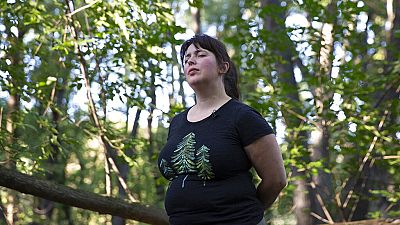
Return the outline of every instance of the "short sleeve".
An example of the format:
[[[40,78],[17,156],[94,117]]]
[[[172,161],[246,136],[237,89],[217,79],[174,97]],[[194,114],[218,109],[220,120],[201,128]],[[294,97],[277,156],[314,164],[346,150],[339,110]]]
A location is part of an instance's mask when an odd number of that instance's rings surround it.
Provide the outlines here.
[[[168,129],[167,140],[168,141],[172,132],[174,124],[174,122],[176,119],[176,117],[173,117],[171,121]]]
[[[184,117],[183,113],[180,113],[176,115],[171,119],[170,124],[168,129],[167,140],[167,142],[170,138],[172,134],[173,135],[176,132],[177,126],[183,122],[181,122],[182,120],[183,115]]]
[[[245,106],[240,108],[237,115],[236,122],[236,128],[239,135],[239,139],[244,147],[250,144],[256,140],[266,135],[274,133],[271,127],[267,122],[261,115],[261,114],[249,106]]]

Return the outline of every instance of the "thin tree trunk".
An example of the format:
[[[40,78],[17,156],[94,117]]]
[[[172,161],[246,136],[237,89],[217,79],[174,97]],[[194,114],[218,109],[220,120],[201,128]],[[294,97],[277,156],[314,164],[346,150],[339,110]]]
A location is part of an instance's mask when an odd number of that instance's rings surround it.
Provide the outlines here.
[[[171,78],[172,76],[171,82],[173,87],[172,90],[173,90],[171,96],[173,97],[171,98],[170,99],[170,104],[174,104],[177,103],[174,97],[173,96],[175,95],[174,90],[174,80],[175,82],[174,73],[174,66],[177,66],[178,70],[178,74],[179,78],[178,80],[179,84],[179,91],[178,93],[182,100],[181,101],[182,104],[185,109],[187,105],[186,103],[185,94],[184,90],[183,85],[185,79],[183,74],[181,75],[182,68],[181,65],[178,60],[178,56],[177,52],[175,48],[176,47],[175,44],[172,44],[171,49],[172,47],[172,51],[171,53],[173,61],[173,64],[171,70]]]
[[[293,90],[287,92],[286,96],[288,100],[294,103],[296,102],[300,102],[299,95],[299,89],[294,76],[294,66],[292,58],[293,56],[292,51],[295,49],[290,39],[286,36],[285,40],[283,40],[288,47],[285,51],[276,51],[276,54],[282,58],[284,63],[280,63],[276,65],[279,82],[288,86],[288,90]],[[293,198],[293,203],[295,207],[295,213],[297,225],[309,225],[311,222],[311,218],[309,213],[310,205],[308,194],[310,190],[304,171],[300,171],[294,166],[292,166],[293,175],[295,179],[294,183],[296,187]],[[271,17],[267,16],[264,20],[265,27],[270,32],[286,34],[284,25],[280,25]],[[302,120],[298,118],[288,111],[289,110],[282,109],[282,113],[288,128],[293,128],[300,127],[302,123]],[[285,137],[289,144],[288,149],[295,147],[292,143],[298,137],[307,137],[306,131],[299,134],[289,134]],[[279,7],[280,2],[276,0],[263,0],[261,3],[262,8],[267,7],[271,4]],[[299,115],[303,114],[301,108],[294,108],[293,110]],[[307,149],[307,142],[303,140],[302,144],[304,149]],[[279,15],[280,19],[284,19],[285,17],[284,12]],[[306,162],[310,159],[302,159]]]
[[[331,2],[328,6],[327,12],[332,14],[327,16],[329,21],[325,22],[322,26],[321,35],[321,48],[319,54],[319,67],[315,77],[318,79],[318,85],[312,88],[312,92],[314,96],[316,109],[316,126],[311,136],[311,157],[313,161],[322,161],[322,168],[329,168],[329,162],[330,158],[329,149],[329,127],[327,115],[329,108],[328,102],[333,95],[332,91],[328,90],[326,83],[331,81],[331,71],[332,63],[330,59],[333,53],[334,33],[334,27],[336,23],[336,12],[337,14],[336,2]],[[333,218],[330,211],[329,204],[334,198],[333,193],[334,193],[332,181],[333,180],[332,175],[319,168],[317,175],[313,176],[313,181],[315,185],[312,200],[312,212],[330,222],[333,222]],[[313,223],[320,223],[320,219],[315,219]]]
[[[121,178],[126,182],[128,181],[129,169],[130,169],[128,164],[124,161],[116,160],[116,165],[120,174]],[[129,135],[129,138],[136,138],[137,130],[138,130],[139,122],[141,111],[142,110],[138,108],[136,112],[135,118],[131,132]],[[120,181],[118,184],[118,189],[119,197],[122,199],[126,199],[127,195],[125,189],[121,183]],[[113,216],[112,219],[112,224],[115,225],[122,225],[126,224],[126,220],[123,218],[115,216]],[[134,155],[135,149],[130,149],[125,151],[125,153],[127,157],[131,157]],[[127,128],[128,126],[128,119],[127,119],[126,124]],[[128,111],[130,110],[127,110],[127,118],[128,118]],[[127,104],[127,109],[130,107]]]
[[[386,214],[385,209],[391,205],[385,198],[381,198],[375,201],[369,201],[363,197],[370,195],[369,190],[374,189],[380,190],[388,188],[388,187],[391,182],[391,177],[387,171],[379,168],[375,165],[373,159],[369,159],[364,163],[369,166],[364,166],[360,173],[356,178],[356,182],[353,186],[352,191],[360,195],[355,197],[354,204],[348,215],[350,221],[354,220],[367,219],[367,213],[373,211],[380,211],[384,215]],[[386,9],[387,17],[386,24],[388,28],[385,33],[387,46],[386,51],[386,60],[387,62],[384,67],[384,74],[388,75],[393,74],[393,67],[398,59],[399,50],[396,46],[400,46],[400,39],[395,35],[395,31],[400,29],[400,0],[386,0]],[[388,116],[385,127],[396,123],[398,116],[398,103],[394,103],[399,100],[399,80],[393,82],[387,83],[383,91],[378,91],[372,94],[375,101],[374,109],[378,109],[382,108],[381,113],[381,117],[384,118]],[[387,109],[391,113],[388,115]],[[378,131],[382,128],[378,126]],[[395,134],[392,134],[395,140]],[[383,104],[385,107],[381,108]]]
[[[68,18],[70,22],[69,25],[71,29],[71,35],[74,40],[75,50],[76,50],[81,71],[86,89],[86,93],[89,101],[89,105],[90,117],[92,121],[97,129],[105,151],[105,165],[106,187],[106,192],[108,196],[111,196],[112,185],[110,169],[111,171],[111,167],[118,179],[120,187],[122,186],[123,192],[119,192],[119,196],[125,197],[125,194],[128,194],[130,200],[134,202],[136,201],[130,192],[128,188],[126,183],[126,179],[121,174],[117,164],[115,164],[117,155],[116,149],[112,145],[105,133],[104,125],[100,121],[91,92],[91,83],[92,77],[89,77],[88,68],[86,61],[79,47],[78,30],[74,24],[74,22],[78,22],[80,21],[74,20],[74,16]],[[74,7],[72,0],[65,0],[67,13],[72,13],[70,7]],[[106,102],[104,98],[104,88],[102,92],[103,99],[102,100],[104,117],[104,122],[106,119]],[[123,223],[122,219],[113,217],[112,220],[116,223]],[[100,82],[104,81],[103,80],[102,76]]]
[[[387,17],[386,24],[388,28],[386,31],[386,41],[387,45],[386,52],[386,60],[387,62],[384,67],[384,74],[393,74],[393,68],[400,54],[398,46],[400,46],[400,38],[394,34],[400,29],[400,0],[386,0],[386,9]],[[392,126],[398,119],[399,106],[398,101],[399,97],[399,87],[400,81],[398,78],[397,81],[387,83],[384,90],[374,93],[375,101],[375,108],[378,109],[382,108],[381,115],[381,117],[385,117],[387,113],[386,110],[391,111],[384,126]],[[380,190],[389,189],[392,183],[392,179],[387,170],[381,169],[375,165],[373,160],[368,161],[369,166],[365,167],[365,171],[358,181],[361,185],[356,185],[355,188],[363,188],[362,193],[367,196],[369,196],[369,190],[374,189]],[[386,217],[386,209],[390,206],[390,202],[385,198],[381,198],[375,201],[365,201],[367,200],[357,198],[357,207],[352,211],[351,218],[352,220],[367,219],[367,213],[373,211],[380,211]],[[394,132],[392,135],[393,139],[396,139]]]
[[[7,58],[11,61],[11,66],[12,70],[4,69],[10,73],[10,78],[6,81],[9,83],[9,87],[4,87],[4,91],[9,91],[9,96],[7,101],[5,130],[7,134],[5,150],[5,166],[11,169],[15,169],[16,165],[14,159],[13,160],[14,154],[17,150],[8,148],[16,143],[20,136],[17,125],[19,117],[18,114],[20,110],[20,98],[21,90],[25,82],[25,76],[23,59],[24,57],[22,49],[24,49],[24,44],[23,40],[24,36],[29,29],[23,21],[21,17],[13,13],[3,13],[9,15],[1,21],[6,27],[17,26],[17,34],[11,32],[11,29],[6,29],[7,38],[4,42],[8,42],[7,46],[12,46],[6,50],[7,57],[6,55],[3,60]],[[3,208],[8,225],[12,225],[16,223],[18,219],[17,215],[18,215],[20,209],[18,207],[18,194],[14,191],[8,191],[3,203]]]
[[[296,219],[296,224],[299,225],[307,225],[311,224],[311,220],[309,211],[310,207],[310,201],[307,193],[309,192],[309,187],[308,182],[305,177],[306,177],[304,172],[298,172],[298,168],[293,168],[293,177],[298,177],[294,182],[295,187],[293,199],[294,207],[295,207],[294,211]]]
[[[21,51],[19,51],[23,46],[23,37],[26,32],[26,28],[21,26],[23,25],[18,23],[18,36],[16,37],[8,31],[8,36],[11,37],[10,42],[10,46],[16,46],[10,52],[9,58],[11,59],[11,63],[14,68],[18,69],[12,73],[9,81],[11,85],[9,92],[10,95],[7,101],[6,126],[6,130],[8,134],[7,145],[10,146],[18,139],[19,135],[15,123],[18,117],[17,115],[20,109],[20,97],[18,93],[18,88],[23,86],[19,83],[24,81],[23,63],[22,60],[23,56]],[[6,198],[5,209],[5,214],[9,225],[13,225],[17,220],[18,206],[18,196],[16,192],[10,191]],[[6,167],[12,169],[16,166],[11,154],[12,150],[6,152]]]
[[[192,24],[192,28],[195,34],[201,34],[202,32],[202,28],[201,30],[202,25],[201,20],[201,16],[200,7],[191,7],[191,11],[193,20]],[[193,97],[196,103],[196,96],[194,95]],[[183,90],[183,86],[181,85],[182,90]],[[182,81],[183,83],[183,80]]]
[[[68,225],[74,225],[74,223],[71,212],[71,207],[67,205],[63,205],[62,208],[68,222]]]
[[[148,119],[148,128],[149,146],[148,153],[149,161],[152,162],[152,172],[156,190],[157,200],[161,202],[164,197],[164,187],[156,182],[160,177],[160,173],[158,171],[157,164],[154,156],[155,152],[154,150],[155,146],[155,142],[154,135],[152,130],[153,116],[154,110],[156,106],[156,101],[155,78],[155,74],[153,73],[152,72],[151,77],[149,93],[149,97],[152,99],[150,105],[150,113]]]
[[[15,94],[11,94],[7,102],[6,128],[7,132],[8,132],[9,138],[7,139],[8,145],[12,145],[17,137],[15,131],[15,127],[14,123],[15,119],[15,114],[19,109],[19,96]],[[18,200],[17,193],[14,191],[10,190],[6,198],[5,209],[5,214],[8,225],[13,225],[17,219],[16,216]],[[12,158],[12,155],[10,155],[11,149],[6,152],[6,161],[7,159],[6,167],[11,169],[15,169],[15,164]]]
[[[318,169],[318,174],[313,177],[313,182],[316,186],[312,186],[314,190],[313,192],[311,204],[312,213],[314,213],[330,222],[333,222],[333,219],[328,207],[328,204],[332,202],[333,196],[333,188],[332,179],[331,175],[327,173],[320,169]],[[313,161],[317,161],[322,160],[323,168],[328,168],[328,162],[329,158],[328,145],[329,136],[327,128],[320,123],[318,123],[318,126],[315,131],[313,131],[310,145],[312,153],[311,157]],[[316,224],[321,222],[317,217],[314,223]]]
[[[202,32],[201,25],[201,16],[200,7],[192,7],[190,8],[191,12],[193,21],[192,24],[192,28],[195,33],[196,34],[200,34]]]
[[[152,130],[153,116],[154,111],[156,104],[156,99],[155,88],[156,90],[155,83],[155,75],[153,71],[150,76],[149,88],[148,93],[148,97],[152,98],[149,106],[149,115],[147,119],[147,127],[149,142],[149,146],[148,153],[149,159],[151,159],[154,153],[153,145],[154,139]]]
[[[51,168],[56,168],[52,171],[46,172],[46,176],[47,180],[52,181],[56,181],[57,183],[64,184],[66,179],[64,170],[65,162],[61,162],[59,158],[59,153],[62,151],[59,144],[49,141],[52,150],[47,162]],[[54,109],[58,108],[62,108],[62,103],[64,99],[65,89],[64,87],[67,83],[66,79],[63,79],[63,85],[59,85],[55,82],[52,90],[50,96],[50,103],[42,114],[45,114],[52,103],[51,102],[55,101],[55,107],[52,111],[52,122],[56,131],[49,139],[54,138],[53,136],[57,136],[61,133],[59,125],[62,116],[59,111]],[[39,203],[34,211],[41,215],[45,215],[50,222],[55,207],[54,203],[45,199],[39,199]],[[62,167],[56,166],[61,164],[63,165]],[[57,141],[61,139],[56,138]]]

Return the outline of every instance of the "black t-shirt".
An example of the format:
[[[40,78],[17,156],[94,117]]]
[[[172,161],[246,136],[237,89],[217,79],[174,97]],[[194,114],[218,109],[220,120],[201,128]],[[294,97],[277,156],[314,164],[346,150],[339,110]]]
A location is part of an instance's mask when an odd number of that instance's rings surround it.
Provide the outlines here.
[[[163,176],[171,181],[166,194],[165,207],[170,219],[170,225],[255,225],[262,219],[264,210],[263,206],[256,194],[256,189],[249,171],[252,165],[246,154],[244,147],[263,136],[273,133],[272,129],[261,115],[250,107],[236,100],[231,99],[210,116],[198,122],[188,122],[187,117],[188,109],[174,117],[170,124],[167,142],[159,155],[158,165]]]

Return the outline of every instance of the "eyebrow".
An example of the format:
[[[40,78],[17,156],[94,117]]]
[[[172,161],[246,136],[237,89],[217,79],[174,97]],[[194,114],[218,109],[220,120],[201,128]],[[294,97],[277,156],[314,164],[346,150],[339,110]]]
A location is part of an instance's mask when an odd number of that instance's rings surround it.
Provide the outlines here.
[[[196,49],[194,52],[194,54],[198,54],[200,52],[207,52],[203,49]],[[190,53],[189,53],[185,55],[184,59],[186,60],[187,57],[191,55]]]

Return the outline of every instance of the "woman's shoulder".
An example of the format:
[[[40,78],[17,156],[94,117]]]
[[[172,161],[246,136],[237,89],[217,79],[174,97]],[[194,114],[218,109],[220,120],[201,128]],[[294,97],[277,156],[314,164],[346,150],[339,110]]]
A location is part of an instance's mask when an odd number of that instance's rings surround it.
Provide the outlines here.
[[[186,109],[182,111],[177,113],[176,114],[172,116],[172,118],[170,122],[172,124],[174,122],[181,121],[185,119],[189,109]]]
[[[243,113],[252,112],[250,111],[256,112],[258,111],[249,105],[245,103],[235,99],[234,98],[231,102],[231,107],[230,107],[235,113],[239,113],[239,114]]]

